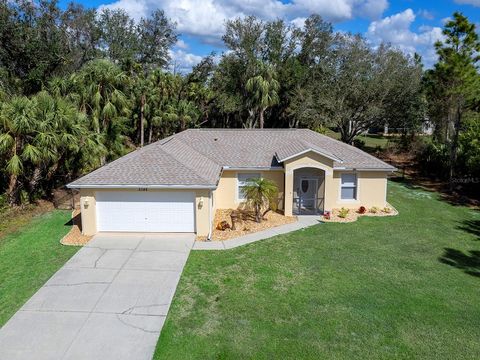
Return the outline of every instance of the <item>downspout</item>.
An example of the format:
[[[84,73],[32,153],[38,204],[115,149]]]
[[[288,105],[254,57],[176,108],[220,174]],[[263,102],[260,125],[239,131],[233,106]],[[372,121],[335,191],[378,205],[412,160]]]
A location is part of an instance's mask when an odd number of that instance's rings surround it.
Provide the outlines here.
[[[209,232],[207,237],[207,241],[211,241],[212,233],[212,224],[213,220],[212,216],[213,208],[213,191],[211,190],[209,190]]]

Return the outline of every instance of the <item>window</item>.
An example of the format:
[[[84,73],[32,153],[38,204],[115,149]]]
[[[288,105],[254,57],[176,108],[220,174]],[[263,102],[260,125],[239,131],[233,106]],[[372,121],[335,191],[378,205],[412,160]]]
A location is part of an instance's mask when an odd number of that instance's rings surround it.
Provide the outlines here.
[[[261,178],[260,173],[238,173],[237,177],[238,195],[238,200],[245,200],[245,197],[243,193],[243,187],[248,184],[248,179],[252,179]]]
[[[357,178],[356,174],[342,174],[341,177],[341,199],[344,200],[356,200],[357,196]]]

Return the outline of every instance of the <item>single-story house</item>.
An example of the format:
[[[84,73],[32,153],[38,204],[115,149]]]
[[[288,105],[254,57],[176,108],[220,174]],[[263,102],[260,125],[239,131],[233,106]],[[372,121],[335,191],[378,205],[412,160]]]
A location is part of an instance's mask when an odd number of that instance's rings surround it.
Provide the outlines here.
[[[286,215],[315,215],[340,207],[352,208],[377,206],[386,207],[387,175],[396,169],[392,166],[354,147],[307,129],[189,129],[134,151],[92,172],[69,184],[69,188],[80,189],[80,203],[83,234],[90,235],[100,232],[194,232],[201,236],[209,236],[212,230],[214,213],[218,209],[235,209],[244,202],[242,188],[248,179],[261,177],[273,180],[279,188],[278,208]]]

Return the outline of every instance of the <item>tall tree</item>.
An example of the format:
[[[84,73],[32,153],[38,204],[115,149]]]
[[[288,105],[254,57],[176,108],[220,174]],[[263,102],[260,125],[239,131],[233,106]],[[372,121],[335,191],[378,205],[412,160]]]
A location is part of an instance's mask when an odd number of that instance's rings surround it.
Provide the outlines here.
[[[100,14],[99,23],[101,30],[101,47],[109,59],[116,64],[121,64],[126,61],[134,59],[140,45],[137,36],[137,30],[134,20],[122,9],[116,9],[112,10],[108,9],[104,9]]]
[[[70,160],[85,150],[90,155],[102,149],[101,145],[91,146],[95,143],[86,140],[88,129],[85,115],[78,111],[77,107],[73,104],[60,97],[54,97],[46,92],[41,92],[31,98],[23,97],[14,97],[3,104],[0,114],[0,152],[6,160],[6,170],[9,176],[9,183],[7,191],[8,203],[16,205],[20,203],[20,189],[27,190],[31,201],[38,192],[38,186],[41,181],[45,181],[47,189],[55,184],[55,177],[60,171],[64,174]]]
[[[9,204],[14,205],[20,203],[20,196],[18,183],[19,177],[23,172],[24,168],[23,160],[31,160],[36,161],[39,156],[38,153],[30,143],[35,135],[35,128],[36,124],[32,115],[33,110],[31,101],[26,97],[14,97],[7,103],[3,104],[0,115],[1,121],[0,144],[0,151],[6,162],[5,171],[9,177],[8,186],[6,193]]]
[[[82,5],[75,3],[70,3],[61,16],[61,26],[67,37],[70,51],[72,55],[67,68],[72,71],[76,71],[80,68],[87,62],[92,60],[100,56],[100,38],[102,34],[98,22],[96,18],[97,14],[96,10],[92,9],[85,9]]]
[[[175,25],[170,22],[162,10],[156,9],[149,17],[141,19],[137,27],[139,46],[137,60],[145,68],[159,67],[161,68],[166,66],[170,60],[169,49],[177,42],[177,35],[175,31]]]
[[[56,0],[41,0],[36,2],[17,0],[13,1],[7,0],[0,0],[0,66],[5,67],[12,76],[21,80],[22,89],[25,94],[32,94],[40,90],[50,77],[56,74],[62,74],[66,65],[71,62],[71,53],[66,35],[61,26],[61,13]]]
[[[444,40],[436,42],[435,46],[439,59],[434,68],[426,75],[433,86],[429,96],[434,101],[440,97],[444,103],[443,107],[445,123],[445,139],[450,146],[449,174],[451,187],[453,189],[459,145],[459,137],[464,118],[464,114],[478,103],[478,89],[480,85],[480,77],[476,67],[479,61],[480,43],[474,24],[469,22],[463,14],[455,12],[452,19],[446,23],[443,32]]]
[[[276,79],[274,70],[271,65],[260,63],[259,66],[258,74],[248,80],[246,86],[249,98],[248,101],[252,108],[253,114],[258,114],[259,120],[259,127],[264,128],[264,114],[267,109],[279,102],[278,92],[280,87],[279,83]]]
[[[389,99],[397,94],[401,94],[402,78],[418,78],[417,84],[421,74],[418,70],[414,59],[407,59],[402,53],[384,44],[373,50],[361,35],[338,35],[335,46],[332,52],[332,59],[328,66],[323,66],[321,73],[314,82],[318,105],[323,115],[340,130],[342,141],[351,144],[356,136],[372,127],[380,127],[386,122],[389,110],[387,110]]]
[[[103,138],[103,143],[108,150],[108,155],[101,158],[101,165],[105,164],[106,160],[112,159],[125,153],[125,143],[128,130],[126,126],[131,112],[131,100],[124,94],[128,91],[129,81],[126,75],[119,67],[107,60],[95,60],[85,65],[81,70],[73,79],[77,86],[77,90],[80,95],[79,102],[80,109],[86,113],[91,123],[91,127],[97,134],[101,134]]]

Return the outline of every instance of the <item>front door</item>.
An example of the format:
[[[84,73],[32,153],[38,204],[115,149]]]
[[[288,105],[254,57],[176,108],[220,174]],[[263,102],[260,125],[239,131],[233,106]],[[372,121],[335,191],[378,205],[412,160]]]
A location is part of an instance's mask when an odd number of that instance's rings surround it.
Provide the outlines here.
[[[299,200],[299,213],[313,213],[313,214],[317,212],[317,206],[318,184],[318,178],[310,178],[302,177],[300,179],[298,192]]]

